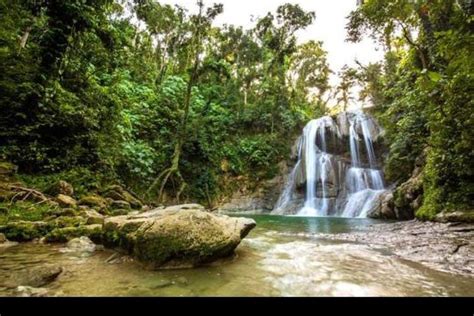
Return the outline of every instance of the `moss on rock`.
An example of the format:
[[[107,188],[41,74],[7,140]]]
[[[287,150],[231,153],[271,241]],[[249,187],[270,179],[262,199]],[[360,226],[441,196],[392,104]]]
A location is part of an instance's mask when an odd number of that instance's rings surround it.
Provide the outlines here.
[[[15,222],[10,222],[4,226],[0,227],[0,232],[4,234],[9,240],[18,241],[30,241],[37,238],[40,238],[45,235],[51,230],[51,226],[49,223],[41,221],[30,222],[28,221],[19,221]]]
[[[79,200],[79,205],[85,205],[103,211],[107,208],[108,204],[107,200],[104,198],[100,196],[95,194],[91,194],[83,197]]]
[[[143,203],[136,197],[122,187],[118,185],[112,185],[103,190],[103,195],[116,201],[124,201],[128,203],[134,209],[141,209],[143,205]]]
[[[58,228],[54,229],[46,235],[44,240],[51,243],[55,242],[59,242],[63,243],[79,237],[85,236],[89,238],[96,243],[102,243],[102,225],[98,224],[92,225],[83,225],[76,227],[68,227]]]
[[[173,207],[148,212],[135,216],[120,216],[107,219],[104,224],[104,238],[106,246],[119,247],[132,254],[140,260],[149,264],[154,268],[191,267],[206,263],[222,257],[230,255],[240,242],[255,225],[253,220],[246,218],[236,218],[208,213],[198,209],[185,209]]]

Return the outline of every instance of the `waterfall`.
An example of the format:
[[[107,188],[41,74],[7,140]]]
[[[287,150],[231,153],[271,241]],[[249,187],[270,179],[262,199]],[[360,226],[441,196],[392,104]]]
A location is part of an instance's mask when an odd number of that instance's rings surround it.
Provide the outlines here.
[[[344,112],[338,115],[337,119],[327,116],[312,120],[304,127],[298,148],[298,160],[291,172],[275,207],[273,213],[281,214],[283,209],[291,207],[296,195],[298,195],[297,188],[304,192],[304,204],[300,206],[298,210],[294,210],[290,213],[302,216],[329,216],[352,217],[365,217],[384,190],[383,174],[379,167],[373,143],[382,131],[372,118],[361,111],[356,112]],[[345,152],[350,155],[350,162],[346,159]],[[302,174],[302,179],[297,179],[298,174]]]
[[[300,162],[301,161],[298,161],[294,168],[293,168],[285,185],[284,189],[279,197],[279,198],[275,206],[275,209],[281,209],[287,206],[290,201],[291,201],[295,185],[295,179],[298,166]]]

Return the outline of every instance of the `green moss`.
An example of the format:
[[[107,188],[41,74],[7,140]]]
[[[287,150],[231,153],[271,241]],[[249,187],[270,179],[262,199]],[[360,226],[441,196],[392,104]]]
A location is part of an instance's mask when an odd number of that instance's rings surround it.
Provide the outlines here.
[[[79,202],[80,205],[85,205],[102,210],[106,209],[108,205],[108,204],[107,200],[100,196],[98,195],[93,194],[82,197]]]
[[[51,230],[51,226],[45,222],[35,222],[19,221],[17,222],[11,222],[4,226],[0,227],[0,231],[10,240],[17,241],[30,241],[36,238],[40,238],[45,235]]]
[[[71,184],[74,188],[75,195],[78,196],[86,195],[90,192],[96,191],[105,186],[113,180],[111,176],[108,176],[102,172],[94,172],[87,168],[77,167],[72,169],[63,171],[58,173],[29,175],[23,174],[19,175],[19,177],[27,186],[32,187],[44,192],[48,190],[52,186],[61,180],[63,180]]]
[[[58,208],[50,206],[46,204],[39,204],[26,201],[18,201],[14,203],[0,203],[0,207],[8,212],[0,212],[0,225],[5,224],[12,221],[17,221],[21,220],[26,221],[38,221],[42,220],[51,214],[51,212],[58,209]]]
[[[53,243],[54,242],[66,242],[72,239],[77,238],[83,236],[89,237],[93,241],[97,243],[101,243],[103,238],[102,233],[102,225],[82,225],[77,227],[70,227],[58,228],[54,229],[45,236],[45,241]]]
[[[78,216],[71,217],[67,216],[61,216],[49,222],[53,225],[53,226],[58,228],[71,227],[78,227],[85,224],[86,223],[86,219],[82,217]]]
[[[113,248],[117,247],[125,250],[126,251],[131,252],[135,243],[134,239],[128,234],[135,230],[136,230],[137,226],[130,225],[130,227],[118,230],[110,223],[103,226],[103,242],[105,246]],[[134,227],[134,229],[131,228]]]
[[[2,161],[0,163],[0,175],[12,175],[16,173],[17,171],[17,166],[11,163]]]

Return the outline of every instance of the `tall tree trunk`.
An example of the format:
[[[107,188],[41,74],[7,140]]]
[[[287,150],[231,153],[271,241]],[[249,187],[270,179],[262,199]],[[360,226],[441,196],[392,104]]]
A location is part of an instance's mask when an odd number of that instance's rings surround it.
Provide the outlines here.
[[[188,82],[183,107],[183,116],[179,125],[178,132],[170,167],[161,172],[147,191],[148,194],[161,180],[160,188],[158,194],[158,201],[161,201],[165,187],[169,180],[174,175],[176,175],[181,183],[179,191],[176,195],[178,199],[186,186],[186,183],[180,172],[179,167],[183,144],[187,135],[187,126],[189,115],[190,106],[192,94],[192,89],[196,83],[198,78],[199,57],[201,49],[202,15],[203,6],[201,2],[199,5],[198,24],[196,28],[194,50],[195,48],[193,64]]]

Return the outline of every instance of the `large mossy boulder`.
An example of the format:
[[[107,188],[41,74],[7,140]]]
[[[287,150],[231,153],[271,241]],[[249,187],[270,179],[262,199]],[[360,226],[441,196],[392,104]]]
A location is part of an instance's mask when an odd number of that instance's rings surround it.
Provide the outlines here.
[[[119,216],[106,219],[104,225],[104,244],[109,247],[119,247],[154,268],[182,268],[198,266],[232,254],[241,241],[256,224],[254,220],[247,218],[230,217],[223,215],[216,215],[204,211],[202,206],[196,205],[183,205],[149,211],[135,216]]]

